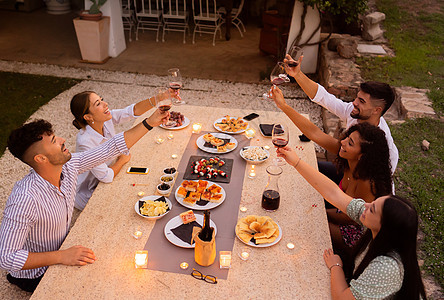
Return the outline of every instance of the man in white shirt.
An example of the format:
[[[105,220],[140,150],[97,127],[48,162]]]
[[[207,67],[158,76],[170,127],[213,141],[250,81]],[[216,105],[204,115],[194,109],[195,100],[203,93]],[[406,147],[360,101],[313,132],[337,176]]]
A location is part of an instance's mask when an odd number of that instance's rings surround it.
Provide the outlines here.
[[[7,201],[2,222],[0,228],[0,267],[8,271],[7,280],[12,283],[27,291],[32,292],[37,286],[48,266],[58,264],[80,266],[93,263],[96,259],[92,250],[82,246],[74,246],[63,250],[59,249],[68,233],[74,206],[77,178],[78,174],[82,173],[105,161],[122,154],[127,154],[129,149],[145,134],[155,126],[167,121],[170,113],[156,110],[150,117],[126,132],[117,135],[101,145],[85,152],[71,154],[65,146],[63,138],[55,136],[51,124],[43,120],[38,120],[24,125],[11,133],[8,140],[8,148],[13,155],[31,167],[30,173],[16,183]]]
[[[387,123],[382,116],[391,106],[395,98],[395,94],[393,90],[389,85],[384,83],[371,81],[362,83],[356,98],[353,102],[344,102],[326,91],[325,88],[308,78],[300,69],[300,65],[304,56],[300,56],[296,67],[288,67],[287,62],[294,61],[288,54],[284,60],[287,73],[294,78],[310,99],[314,102],[319,104],[346,122],[346,129],[355,124],[362,122],[367,122],[378,127],[385,132],[390,154],[390,161],[392,174],[395,171],[399,157],[398,150],[395,145],[389,128]],[[334,166],[331,164],[319,163],[319,170],[331,178],[330,174]]]

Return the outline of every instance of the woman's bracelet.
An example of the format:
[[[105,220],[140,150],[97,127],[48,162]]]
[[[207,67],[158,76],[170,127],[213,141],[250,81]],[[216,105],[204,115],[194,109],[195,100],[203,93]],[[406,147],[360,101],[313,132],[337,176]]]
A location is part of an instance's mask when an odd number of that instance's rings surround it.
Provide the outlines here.
[[[334,264],[333,265],[329,267],[330,272],[332,268],[336,266],[338,266],[342,268],[344,267],[340,264],[338,263]]]
[[[295,166],[293,167],[296,168],[297,167],[301,160],[301,157],[299,157],[299,159]]]

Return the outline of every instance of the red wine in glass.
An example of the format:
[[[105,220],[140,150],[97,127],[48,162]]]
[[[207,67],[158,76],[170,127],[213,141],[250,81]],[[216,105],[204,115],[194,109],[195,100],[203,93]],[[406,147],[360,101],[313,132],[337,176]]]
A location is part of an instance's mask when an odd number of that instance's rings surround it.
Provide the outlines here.
[[[272,190],[267,190],[263,192],[261,207],[262,205],[262,208],[268,211],[274,211],[278,209],[280,204],[280,195],[278,191]]]
[[[171,109],[172,106],[170,105],[161,105],[160,107],[159,105],[159,110],[162,110],[160,111],[165,112]]]
[[[297,67],[298,66],[298,62],[289,62],[286,64],[290,67]]]
[[[288,144],[288,140],[283,138],[274,138],[273,137],[272,142],[276,147],[281,148],[285,147]]]
[[[181,88],[182,88],[182,83],[180,82],[170,82],[169,84],[170,88],[175,89],[173,90],[177,90]]]
[[[271,81],[273,85],[279,86],[280,85],[286,82],[285,79],[281,78],[282,77],[279,77],[275,78]]]

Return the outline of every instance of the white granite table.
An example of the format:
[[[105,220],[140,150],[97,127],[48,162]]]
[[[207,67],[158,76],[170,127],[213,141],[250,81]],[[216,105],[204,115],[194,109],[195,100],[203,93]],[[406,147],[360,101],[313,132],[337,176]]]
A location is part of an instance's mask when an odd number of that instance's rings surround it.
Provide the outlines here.
[[[260,205],[263,190],[267,182],[266,168],[275,156],[271,139],[259,135],[259,123],[285,122],[290,128],[290,147],[303,146],[299,152],[303,160],[315,166],[316,160],[313,142],[303,143],[298,140],[299,131],[282,112],[256,111],[260,116],[249,124],[258,132],[250,145],[271,145],[272,158],[256,166],[256,179],[246,178],[250,166],[247,165],[242,193],[241,205],[248,208],[247,213],[239,212],[239,218],[250,214],[270,216],[282,227],[283,237],[279,243],[269,248],[253,248],[249,261],[242,261],[237,254],[244,244],[236,238],[233,249],[232,264],[227,280],[219,280],[217,285],[207,284],[188,275],[134,268],[134,251],[143,249],[155,222],[144,219],[134,212],[134,203],[138,200],[137,192],[144,191],[147,195],[154,194],[163,169],[168,166],[177,167],[191,135],[191,126],[179,131],[167,131],[156,127],[141,139],[131,150],[131,160],[126,166],[147,166],[151,169],[149,175],[131,175],[121,171],[112,184],[100,184],[64,242],[62,250],[77,244],[91,248],[98,258],[95,263],[82,267],[50,266],[31,299],[86,299],[138,299],[182,299],[229,298],[234,299],[267,298],[294,299],[330,299],[330,277],[322,257],[323,250],[331,246],[326,216],[322,198],[293,168],[286,165],[282,167],[284,171],[279,180],[281,199],[280,208],[274,212],[265,212]],[[193,122],[203,123],[203,131],[213,130],[213,121],[227,114],[231,116],[245,116],[253,111],[242,109],[226,109],[185,105],[172,108],[181,112]],[[175,137],[159,145],[154,142],[157,135],[165,136],[171,132]],[[136,228],[140,228],[144,235],[139,240],[133,239],[132,234]],[[285,246],[290,242],[296,245],[292,251]],[[146,185],[133,187],[131,183],[140,183]],[[172,159],[171,154],[177,154],[180,158]]]

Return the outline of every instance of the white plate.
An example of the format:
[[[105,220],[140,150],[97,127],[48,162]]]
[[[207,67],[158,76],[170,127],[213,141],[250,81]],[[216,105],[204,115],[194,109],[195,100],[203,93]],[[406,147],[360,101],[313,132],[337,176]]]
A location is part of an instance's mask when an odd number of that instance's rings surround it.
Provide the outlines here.
[[[146,196],[140,199],[136,202],[134,207],[137,214],[142,217],[152,220],[156,220],[161,218],[170,212],[172,208],[172,203],[169,199],[165,197],[167,203],[169,208],[169,210],[163,214],[159,216],[153,216],[153,217],[142,215],[140,212],[139,205],[139,201],[144,202],[147,200],[155,200],[163,196],[153,195],[149,195],[151,196]]]
[[[233,149],[228,149],[224,152],[219,152],[216,148],[204,147],[205,141],[203,138],[203,135],[197,138],[196,143],[199,149],[200,149],[206,152],[216,154],[222,154],[230,152],[237,148],[238,144],[237,140],[233,137],[227,134],[221,133],[211,133],[214,137],[222,139],[230,139],[230,142],[236,143]]]
[[[160,125],[159,127],[160,127],[167,130],[178,130],[182,129],[186,127],[190,124],[190,119],[189,119],[186,117],[184,117],[184,121],[182,125],[177,127],[168,127],[163,124]]]
[[[186,248],[194,248],[195,244],[191,245],[187,243],[186,243],[176,236],[174,234],[171,230],[183,224],[182,220],[180,216],[176,216],[169,221],[168,222],[165,226],[164,230],[164,234],[168,241],[175,245],[179,247]],[[203,222],[204,216],[199,214],[196,214],[196,222],[203,226]],[[213,227],[215,231],[215,236],[217,233],[217,228],[215,223],[211,220],[210,221],[210,227]]]
[[[239,237],[235,231],[235,233],[239,240],[245,244],[249,246],[255,247],[258,248],[264,248],[272,246],[276,244],[281,240],[282,236],[282,230],[280,226],[277,222],[275,222],[277,225],[279,229],[279,235],[276,239],[276,240],[271,243],[263,244],[259,244],[257,245],[250,241],[247,243],[246,243],[241,239]]]
[[[226,197],[226,193],[223,187],[216,183],[206,180],[204,181],[208,181],[208,187],[214,184],[217,186],[221,187],[221,191],[222,197],[220,201],[216,203],[217,202],[208,202],[205,206],[201,206],[196,204],[195,205],[191,205],[187,203],[183,202],[184,198],[180,197],[177,193],[181,185],[176,189],[175,194],[176,199],[178,203],[187,208],[189,208],[195,210],[208,210],[216,207],[222,204],[224,201]],[[197,180],[193,180],[191,181],[198,182],[198,180]]]
[[[270,155],[269,151],[260,146],[246,146],[241,149],[239,153],[242,158],[247,161],[253,163],[261,163],[268,159],[270,156]],[[251,148],[261,148],[265,151],[267,155],[266,158],[259,160],[255,160],[249,159],[244,156],[244,151]]]
[[[222,120],[226,118],[224,117],[216,120],[213,124],[214,128],[219,131],[223,133],[232,134],[239,134],[245,132],[250,126],[249,127],[249,122],[245,120],[243,121],[247,123],[247,127],[244,129],[234,132],[221,130],[220,128],[215,125],[218,123],[222,123]],[[232,119],[237,119],[237,117],[229,117]]]

